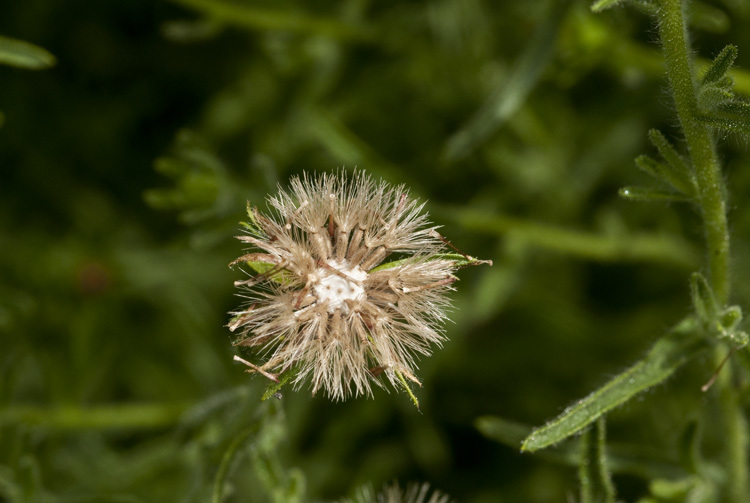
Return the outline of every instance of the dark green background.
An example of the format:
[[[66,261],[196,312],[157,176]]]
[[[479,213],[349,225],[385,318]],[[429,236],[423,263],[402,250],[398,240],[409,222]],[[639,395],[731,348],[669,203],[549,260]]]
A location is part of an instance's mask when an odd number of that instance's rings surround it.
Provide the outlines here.
[[[537,426],[641,356],[660,334],[689,310],[688,273],[701,269],[701,228],[692,207],[625,202],[616,196],[620,186],[653,183],[633,166],[635,155],[653,152],[647,141],[648,128],[659,128],[681,145],[651,19],[636,10],[619,8],[594,16],[585,1],[328,1],[234,2],[252,12],[271,12],[275,17],[211,19],[176,2],[23,0],[0,5],[0,34],[42,45],[59,59],[54,69],[36,72],[0,66],[0,108],[6,119],[0,131],[0,501],[207,501],[220,458],[233,437],[251,421],[266,382],[233,363],[227,312],[239,303],[231,283],[243,273],[226,268],[243,248],[234,238],[247,201],[258,206],[293,174],[357,167],[396,184],[405,182],[460,249],[496,264],[461,270],[447,344],[419,364],[421,412],[402,394],[376,390],[374,398],[335,403],[287,389],[282,402],[289,426],[280,451],[286,467],[299,467],[306,476],[310,501],[334,500],[364,483],[423,480],[465,502],[558,502],[576,491],[575,471],[485,439],[474,427],[475,418],[489,413]],[[692,415],[707,404],[698,387],[712,375],[709,362],[698,362],[666,384],[612,414],[609,433],[613,441],[651,445],[669,454]],[[748,146],[747,139],[728,137],[720,149],[730,192],[736,303],[748,299]],[[740,46],[739,68],[750,66],[750,10],[744,2],[727,0],[697,4],[694,27],[696,54],[708,59],[730,42]],[[228,501],[266,501],[244,457],[230,478],[237,491]],[[607,256],[591,245],[573,249],[548,226],[592,235],[595,243],[617,243]],[[85,410],[147,405],[143,420],[119,413],[101,422]],[[623,499],[633,500],[647,490],[642,477],[616,475]],[[666,241],[646,255],[629,249],[638,236]],[[750,90],[738,76],[738,91]]]

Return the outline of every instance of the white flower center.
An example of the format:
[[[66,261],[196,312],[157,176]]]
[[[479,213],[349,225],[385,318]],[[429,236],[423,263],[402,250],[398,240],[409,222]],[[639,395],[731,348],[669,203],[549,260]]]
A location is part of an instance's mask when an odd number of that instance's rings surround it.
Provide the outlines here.
[[[328,301],[328,311],[333,312],[337,309],[342,309],[345,313],[348,312],[347,300],[360,300],[365,298],[365,292],[361,284],[368,276],[367,272],[362,270],[358,265],[351,269],[346,261],[340,262],[333,260],[326,262],[331,269],[321,269],[322,277],[313,288],[316,296],[319,302]]]

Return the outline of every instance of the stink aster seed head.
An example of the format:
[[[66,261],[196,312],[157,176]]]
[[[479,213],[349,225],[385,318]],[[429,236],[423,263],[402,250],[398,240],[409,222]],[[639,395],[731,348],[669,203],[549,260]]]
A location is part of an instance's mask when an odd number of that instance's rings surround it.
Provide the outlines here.
[[[481,262],[466,256],[445,254],[445,243],[422,210],[424,205],[411,198],[404,187],[375,182],[361,170],[349,178],[344,172],[324,174],[291,179],[289,192],[282,189],[268,201],[271,211],[265,214],[252,207],[247,210],[252,222],[245,224],[247,233],[237,238],[253,247],[251,252],[230,263],[249,265],[250,278],[235,283],[246,291],[247,304],[235,312],[228,328],[241,334],[236,344],[256,348],[262,364],[247,363],[253,370],[275,380],[280,375],[293,370],[296,387],[310,379],[313,393],[321,390],[334,400],[371,393],[371,384],[382,385],[381,374],[395,386],[405,385],[404,377],[414,381],[415,355],[429,354],[432,346],[443,343],[441,328],[450,304],[446,296],[456,278],[453,273],[459,266]]]

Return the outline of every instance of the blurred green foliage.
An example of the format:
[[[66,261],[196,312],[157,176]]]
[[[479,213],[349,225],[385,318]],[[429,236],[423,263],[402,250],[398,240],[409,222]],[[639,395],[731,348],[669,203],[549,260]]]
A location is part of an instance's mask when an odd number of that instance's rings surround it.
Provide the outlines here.
[[[689,273],[701,268],[702,231],[692,208],[662,203],[632,204],[617,197],[620,186],[647,182],[632,161],[640,153],[657,154],[648,141],[648,129],[658,128],[674,141],[678,131],[648,13],[618,8],[593,15],[588,0],[522,2],[477,0],[304,2],[300,1],[197,0],[59,3],[47,0],[30,0],[0,5],[0,34],[43,47],[57,59],[57,66],[38,73],[0,65],[0,318],[0,501],[284,501],[267,486],[305,492],[308,501],[334,500],[352,494],[362,485],[423,480],[464,502],[547,502],[576,492],[575,472],[563,454],[535,457],[497,444],[474,429],[477,416],[494,415],[538,425],[643,355],[655,339],[690,310]],[[446,346],[421,363],[420,414],[404,396],[377,391],[374,399],[335,404],[287,390],[280,402],[259,402],[266,383],[233,362],[226,312],[238,303],[227,264],[241,253],[235,236],[247,201],[258,205],[293,173],[358,167],[394,183],[406,182],[457,247],[496,265],[462,270]],[[680,454],[694,425],[701,388],[715,370],[710,361],[697,361],[675,378],[608,416],[608,438],[624,453],[615,475],[620,497],[629,501],[645,495],[650,482],[629,446],[638,443],[660,453],[659,474],[678,477]],[[692,1],[694,47],[704,66],[729,42],[740,48],[733,76],[737,94],[750,96],[750,6],[741,0]],[[740,279],[750,273],[750,212],[742,205],[750,188],[747,142],[730,134],[720,148],[730,192],[734,274]],[[748,305],[750,283],[737,280],[733,302]],[[274,407],[274,427],[263,427],[267,407]],[[703,430],[708,443],[721,432]]]

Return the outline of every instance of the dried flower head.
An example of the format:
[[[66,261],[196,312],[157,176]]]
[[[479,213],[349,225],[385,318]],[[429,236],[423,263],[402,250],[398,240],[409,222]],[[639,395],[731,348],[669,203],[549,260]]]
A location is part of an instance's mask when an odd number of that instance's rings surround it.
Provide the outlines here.
[[[467,256],[445,253],[445,243],[422,210],[424,205],[411,198],[403,186],[393,187],[384,182],[377,183],[361,171],[349,178],[343,172],[291,179],[291,189],[269,198],[270,215],[248,206],[247,234],[237,237],[254,249],[229,265],[246,264],[251,268],[250,278],[234,283],[246,289],[248,303],[235,313],[228,327],[241,333],[237,345],[256,347],[265,363],[258,365],[236,358],[272,380],[292,370],[296,387],[310,379],[313,393],[322,390],[336,401],[354,395],[371,394],[371,383],[381,385],[380,373],[395,385],[406,385],[404,378],[420,383],[413,374],[416,354],[428,355],[433,344],[440,345],[444,338],[440,330],[449,304],[446,294],[457,279],[453,274],[459,266],[480,262]]]

